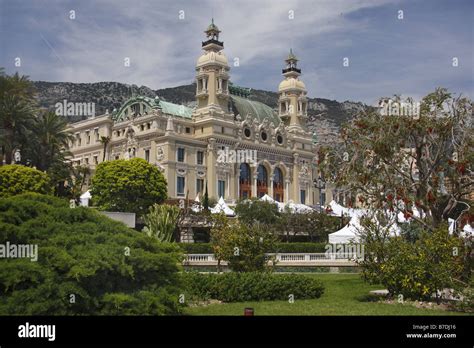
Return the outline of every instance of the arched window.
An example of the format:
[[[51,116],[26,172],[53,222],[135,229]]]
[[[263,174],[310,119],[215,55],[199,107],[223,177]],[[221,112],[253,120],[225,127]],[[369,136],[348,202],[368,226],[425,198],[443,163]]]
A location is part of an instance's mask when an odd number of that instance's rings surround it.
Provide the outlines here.
[[[276,167],[274,171],[273,190],[274,199],[279,202],[283,202],[284,186],[283,174],[280,168]]]
[[[240,173],[239,182],[240,188],[239,190],[240,194],[240,198],[244,198],[245,199],[251,197],[251,173],[249,164],[243,162],[240,166]]]
[[[258,197],[261,197],[265,195],[268,191],[268,176],[266,168],[262,165],[259,165],[257,169],[257,193]]]
[[[240,166],[240,183],[250,184],[251,177],[250,176],[250,168],[248,164],[246,163],[242,163]]]

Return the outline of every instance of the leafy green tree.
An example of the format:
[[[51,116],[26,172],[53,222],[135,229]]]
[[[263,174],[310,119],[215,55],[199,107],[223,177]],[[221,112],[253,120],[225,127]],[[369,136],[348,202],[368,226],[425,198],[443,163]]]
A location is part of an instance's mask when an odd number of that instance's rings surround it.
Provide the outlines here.
[[[398,97],[392,98],[393,104],[412,112],[405,112],[400,115],[386,115],[372,109],[359,115],[341,129],[341,145],[330,148],[321,148],[318,160],[320,168],[327,179],[357,195],[359,203],[368,207],[378,209],[385,209],[404,214],[406,218],[411,218],[421,223],[429,230],[433,230],[449,217],[458,218],[460,213],[455,214],[457,207],[462,206],[462,211],[469,210],[469,205],[463,197],[472,192],[474,185],[472,178],[474,159],[474,132],[472,120],[472,101],[463,97],[454,97],[445,89],[441,88],[423,98],[418,108],[412,99],[402,100]],[[388,103],[387,98],[382,98],[381,101]],[[393,107],[392,113],[397,113]]]
[[[288,243],[290,240],[290,236],[302,235],[306,235],[312,243],[314,241],[319,242],[327,242],[328,238],[328,234],[342,228],[341,218],[332,216],[316,211],[312,211],[294,214],[287,206],[284,211],[280,213],[280,219],[277,220],[275,228],[283,235],[284,234]]]
[[[97,167],[95,175],[92,178],[92,184],[91,193],[95,203],[100,209],[124,212],[134,212],[140,215],[144,215],[153,204],[163,202],[167,196],[167,185],[166,180],[157,167],[140,158],[134,158],[130,160],[118,160],[102,162]]]
[[[174,241],[175,233],[180,215],[181,209],[177,206],[162,204],[164,205],[155,204],[149,208],[149,213],[144,216],[145,226],[143,230],[147,235],[157,238],[160,242],[170,242]]]
[[[36,169],[20,165],[11,164],[9,165],[0,166],[0,197],[5,197],[22,194],[28,192],[33,192],[47,194],[52,192],[50,185],[50,179],[47,174]]]
[[[218,261],[219,265],[221,260],[227,261],[230,269],[237,272],[245,272],[269,270],[267,262],[273,259],[264,255],[267,253],[275,253],[277,240],[272,230],[268,229],[268,227],[257,223],[250,226],[239,222],[230,222],[223,213],[213,217],[211,232],[211,242],[215,256]]]
[[[16,258],[4,259],[0,268],[0,315],[173,315],[180,312],[178,297],[182,292],[180,276],[182,255],[178,247],[170,243],[162,243],[106,217],[96,210],[82,207],[70,209],[67,201],[55,197],[35,194],[26,194],[0,200],[0,244],[10,243],[37,245],[36,262],[29,258]]]
[[[218,214],[210,215],[211,230],[210,231],[210,240],[215,259],[217,260],[217,272],[220,273],[221,269],[221,263],[227,255],[227,250],[226,246],[229,241],[229,236],[231,235],[232,231],[230,227],[231,223],[225,214],[222,212]]]
[[[274,225],[280,218],[280,214],[277,205],[270,202],[262,201],[255,198],[252,199],[239,201],[236,206],[235,211],[238,216],[239,221],[243,223],[248,225],[261,224],[269,226]]]

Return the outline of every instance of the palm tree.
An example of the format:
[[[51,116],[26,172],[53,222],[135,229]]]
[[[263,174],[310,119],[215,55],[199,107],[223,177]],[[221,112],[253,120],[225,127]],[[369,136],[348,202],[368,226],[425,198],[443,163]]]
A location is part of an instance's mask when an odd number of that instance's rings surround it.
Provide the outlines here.
[[[70,155],[68,150],[70,141],[74,138],[68,129],[68,125],[64,118],[53,112],[46,112],[41,114],[35,119],[31,132],[32,138],[28,145],[29,152],[28,154],[32,164],[41,170],[47,170],[55,163],[64,162],[65,158]]]
[[[106,158],[106,155],[107,147],[111,139],[111,137],[109,136],[101,136],[100,139],[100,143],[103,144],[104,148],[103,149],[103,159],[102,161],[104,162]]]
[[[34,118],[35,109],[33,96],[34,96],[33,84],[29,81],[28,76],[19,76],[18,72],[11,76],[5,75],[0,69],[0,144],[1,148],[0,159],[0,165],[3,164],[3,157],[8,165],[11,163],[14,149],[21,145],[26,138],[28,129],[31,129],[31,124]]]

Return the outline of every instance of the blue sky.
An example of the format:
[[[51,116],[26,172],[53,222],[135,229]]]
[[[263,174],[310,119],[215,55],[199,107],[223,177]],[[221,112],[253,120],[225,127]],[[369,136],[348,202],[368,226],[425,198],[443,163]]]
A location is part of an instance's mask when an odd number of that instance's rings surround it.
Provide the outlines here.
[[[240,66],[231,66],[231,81],[242,86],[275,91],[282,78],[281,69],[290,46],[298,57],[309,96],[331,99],[361,101],[372,104],[380,97],[398,94],[419,98],[440,86],[474,99],[474,0],[336,0],[325,1],[295,0],[255,0],[143,1],[99,0],[66,1],[0,0],[0,64],[9,73],[16,71],[28,75],[34,80],[80,82],[114,81],[145,86],[155,89],[191,83],[194,78],[194,65],[201,52],[200,44],[204,37],[203,31],[213,17],[222,31],[221,38],[225,44],[225,52],[231,63],[238,57]],[[124,57],[130,57],[131,67],[124,67]],[[349,67],[343,67],[343,57],[349,58]],[[452,66],[453,57],[457,57],[459,64],[456,68]],[[16,57],[21,58],[21,67],[15,67]],[[399,9],[403,11],[403,19],[397,19]],[[75,11],[75,19],[70,19],[70,11]],[[184,19],[179,19],[180,11],[184,11]]]

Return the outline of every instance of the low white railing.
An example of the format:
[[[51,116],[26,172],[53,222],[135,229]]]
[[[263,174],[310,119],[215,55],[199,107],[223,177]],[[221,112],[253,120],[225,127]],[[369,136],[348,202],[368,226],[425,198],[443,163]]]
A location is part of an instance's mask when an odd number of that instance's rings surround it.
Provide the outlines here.
[[[214,257],[214,254],[187,254],[185,260],[185,261],[194,262],[209,262],[216,261]]]
[[[265,254],[268,256],[274,256],[276,261],[280,264],[289,263],[311,263],[320,262],[322,263],[330,261],[335,262],[354,262],[357,258],[357,254],[331,253],[278,253],[274,254]],[[187,254],[185,258],[185,263],[191,263],[196,264],[213,262],[218,263],[213,254]]]

